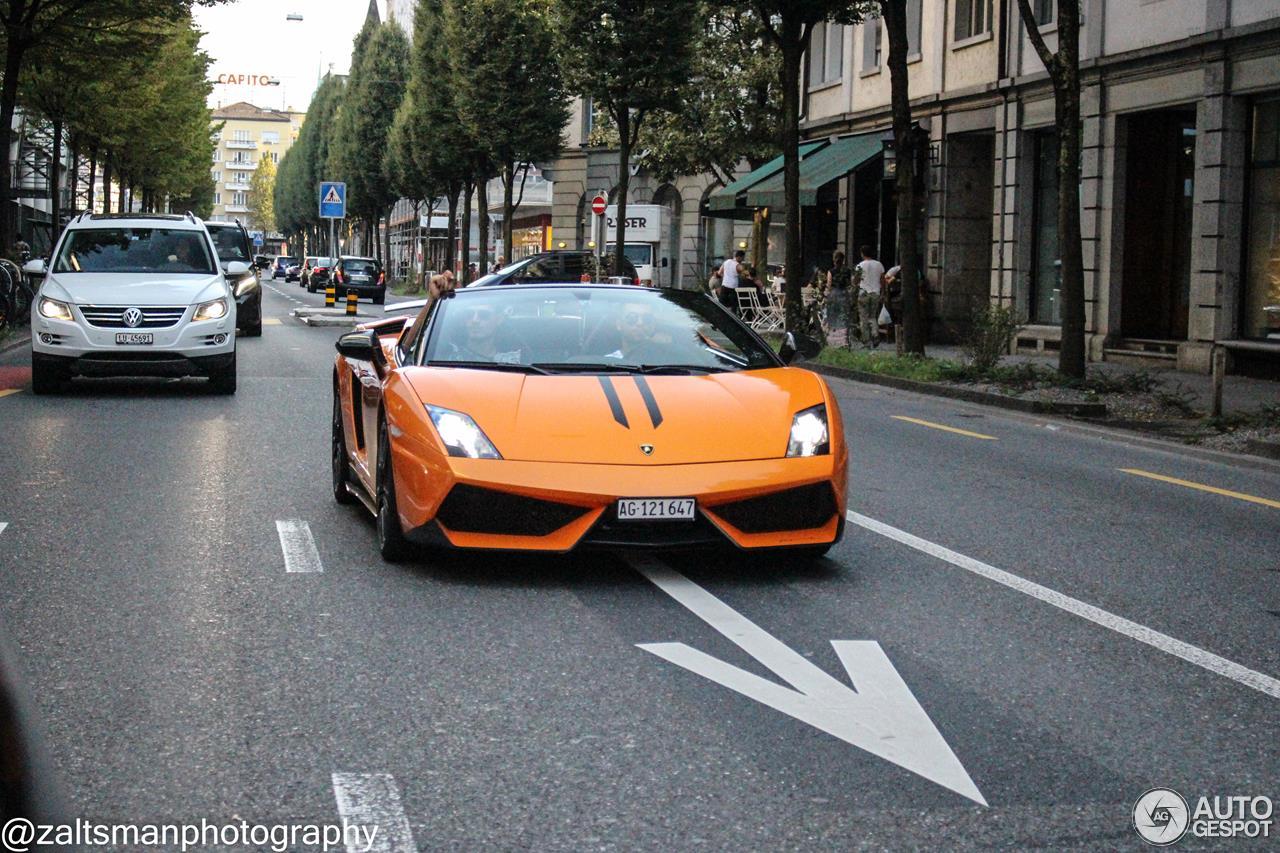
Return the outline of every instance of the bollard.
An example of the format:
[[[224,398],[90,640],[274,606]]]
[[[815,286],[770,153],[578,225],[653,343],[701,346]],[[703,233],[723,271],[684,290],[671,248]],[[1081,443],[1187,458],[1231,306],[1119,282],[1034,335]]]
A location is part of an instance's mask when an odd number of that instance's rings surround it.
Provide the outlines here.
[[[1211,417],[1220,418],[1223,412],[1223,389],[1226,367],[1226,348],[1221,346],[1214,346],[1211,352],[1212,382],[1212,392]]]
[[[336,288],[332,284],[326,285],[325,294],[325,307],[334,307],[335,305]]]
[[[352,317],[357,315],[358,294],[354,291],[348,290],[346,294],[346,315]]]

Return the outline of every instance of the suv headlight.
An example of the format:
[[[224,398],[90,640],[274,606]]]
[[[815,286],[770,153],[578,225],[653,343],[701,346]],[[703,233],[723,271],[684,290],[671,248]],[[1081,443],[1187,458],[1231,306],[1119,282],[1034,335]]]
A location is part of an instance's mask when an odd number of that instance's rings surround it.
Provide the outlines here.
[[[827,415],[825,404],[819,405],[803,410],[793,417],[786,457],[805,457],[827,454],[830,450],[830,445]]]
[[[64,302],[46,297],[42,297],[39,302],[38,311],[41,316],[50,319],[66,321],[73,321],[74,318],[69,304]]]
[[[226,316],[228,312],[228,307],[227,302],[223,297],[198,304],[192,319],[194,321],[213,320],[222,318]]]
[[[501,459],[501,455],[470,416],[464,413],[428,405],[427,409],[433,423],[448,451],[450,456],[472,458]]]

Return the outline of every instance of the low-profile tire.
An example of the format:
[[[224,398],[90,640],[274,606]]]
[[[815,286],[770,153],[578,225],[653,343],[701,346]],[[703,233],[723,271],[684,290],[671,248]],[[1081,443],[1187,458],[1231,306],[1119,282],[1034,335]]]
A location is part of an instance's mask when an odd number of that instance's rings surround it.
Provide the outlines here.
[[[229,365],[212,371],[209,376],[209,389],[213,394],[231,395],[236,393],[237,385],[237,372],[235,351],[233,350],[232,358]]]
[[[372,299],[374,304],[385,304],[385,290],[375,295]]]
[[[69,372],[54,364],[38,360],[33,360],[32,369],[32,392],[36,395],[46,395],[60,393],[70,378]]]
[[[406,559],[412,554],[412,546],[404,535],[399,519],[396,501],[394,477],[385,421],[379,425],[377,476],[376,481],[377,535],[380,554],[385,561],[395,563]]]
[[[248,327],[244,331],[245,336],[250,337],[260,337],[262,334],[262,324],[260,320],[259,321]]]
[[[347,483],[350,482],[351,474],[350,464],[346,449],[342,420],[342,412],[336,385],[334,389],[331,448],[331,461],[333,497],[338,504],[347,505],[354,503],[355,499],[347,488]]]

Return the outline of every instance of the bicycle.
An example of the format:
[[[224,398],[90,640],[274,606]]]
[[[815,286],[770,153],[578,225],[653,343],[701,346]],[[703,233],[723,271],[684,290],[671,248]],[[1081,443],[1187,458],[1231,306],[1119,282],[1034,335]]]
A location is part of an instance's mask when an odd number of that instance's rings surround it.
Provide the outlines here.
[[[35,290],[28,281],[26,276],[18,265],[6,259],[0,259],[0,331],[10,326],[15,327],[29,321],[31,308],[35,298]]]

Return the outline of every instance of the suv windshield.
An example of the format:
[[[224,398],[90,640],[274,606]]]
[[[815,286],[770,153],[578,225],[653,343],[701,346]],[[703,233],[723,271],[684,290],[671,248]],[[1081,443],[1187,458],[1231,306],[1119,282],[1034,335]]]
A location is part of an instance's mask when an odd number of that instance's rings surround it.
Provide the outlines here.
[[[748,329],[704,294],[690,291],[662,291],[643,288],[554,288],[499,288],[459,291],[454,297],[440,302],[435,310],[422,362],[436,365],[465,364],[469,366],[495,365],[532,372],[582,372],[603,371],[693,373],[778,367],[782,362]]]
[[[157,228],[127,228],[115,227],[75,229],[67,233],[53,265],[54,273],[150,273],[211,274],[217,270],[210,252],[204,230]]]
[[[250,257],[246,239],[238,227],[210,227],[209,231],[215,245],[218,254],[219,260],[223,262],[240,261],[248,262]]]

